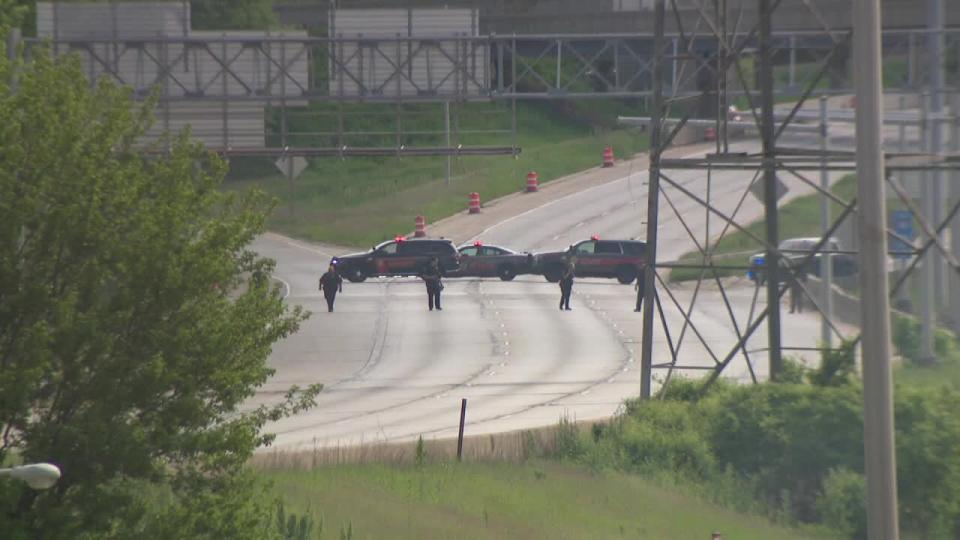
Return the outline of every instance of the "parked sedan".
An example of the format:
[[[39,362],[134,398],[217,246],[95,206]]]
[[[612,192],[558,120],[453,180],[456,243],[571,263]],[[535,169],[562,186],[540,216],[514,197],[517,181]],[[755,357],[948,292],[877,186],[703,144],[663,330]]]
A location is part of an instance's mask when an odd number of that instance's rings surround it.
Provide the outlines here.
[[[781,241],[779,248],[785,259],[789,259],[790,263],[781,260],[781,265],[785,267],[798,263],[806,258],[809,253],[816,247],[821,239],[813,237],[811,238],[792,238]],[[858,270],[857,262],[855,256],[845,253],[835,253],[830,258],[833,264],[833,277],[846,277],[856,274]],[[749,261],[752,271],[749,275],[752,279],[762,284],[765,280],[765,253],[758,253],[751,256]],[[823,254],[819,252],[814,254],[807,267],[808,272],[816,276],[821,276],[821,262],[823,258]],[[830,238],[821,249],[825,251],[837,252],[842,251],[842,246],[837,238]],[[781,281],[785,280],[788,274],[782,272]]]
[[[507,248],[491,245],[485,245],[479,242],[459,247],[460,265],[458,270],[449,274],[455,277],[498,277],[504,281],[513,280],[517,275],[533,273],[533,255],[528,253],[518,253]]]

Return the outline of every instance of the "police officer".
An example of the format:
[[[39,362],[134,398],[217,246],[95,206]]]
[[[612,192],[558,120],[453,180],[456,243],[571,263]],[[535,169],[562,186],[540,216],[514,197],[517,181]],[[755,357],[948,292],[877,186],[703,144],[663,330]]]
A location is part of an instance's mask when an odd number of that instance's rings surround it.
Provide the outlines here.
[[[806,270],[802,264],[790,270],[790,313],[798,312],[802,314],[804,307],[804,294],[803,285],[807,280]]]
[[[565,256],[563,265],[560,276],[559,284],[561,293],[561,297],[559,307],[560,310],[571,310],[569,303],[574,281],[575,267],[575,261],[571,255]]]
[[[641,268],[638,275],[636,284],[635,289],[637,292],[635,312],[641,312],[642,308],[642,303],[644,299],[646,282],[645,277],[645,269]]]
[[[441,279],[441,275],[438,258],[433,257],[419,277],[423,280],[425,284],[428,298],[428,306],[431,311],[436,307],[437,311],[442,310],[441,305],[441,293],[443,286]]]
[[[331,264],[327,272],[322,275],[319,281],[319,288],[322,290],[328,306],[328,312],[333,312],[335,299],[338,292],[342,292],[342,285],[343,281],[336,269],[335,265]]]

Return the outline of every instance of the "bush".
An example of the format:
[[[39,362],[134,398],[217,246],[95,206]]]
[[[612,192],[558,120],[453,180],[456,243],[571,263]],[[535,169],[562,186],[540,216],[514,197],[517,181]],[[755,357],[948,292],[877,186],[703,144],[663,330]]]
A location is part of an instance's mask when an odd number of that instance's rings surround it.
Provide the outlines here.
[[[653,468],[671,470],[698,478],[706,478],[713,470],[715,464],[710,446],[704,437],[701,428],[691,414],[691,408],[688,404],[671,402],[649,402],[646,407],[637,408],[630,421],[622,423],[622,429],[615,431],[613,435],[623,448],[630,467],[639,470]]]
[[[913,317],[894,314],[891,319],[892,341],[898,352],[902,357],[913,362],[920,362],[925,359],[920,357],[921,349],[920,323]],[[937,328],[934,333],[934,352],[940,358],[951,358],[958,356],[958,337],[951,332]]]
[[[821,355],[822,359],[819,367],[808,374],[808,380],[812,385],[825,387],[853,385],[857,379],[855,350],[856,342],[852,339],[843,341],[837,349],[824,349]]]
[[[807,376],[808,370],[800,360],[790,357],[784,357],[782,360],[782,366],[775,382],[781,384],[802,384]]]
[[[866,482],[864,476],[848,469],[832,469],[823,482],[822,494],[816,499],[816,509],[821,522],[845,537],[858,540],[867,538],[866,493]]]
[[[895,414],[899,496],[902,519],[906,528],[919,531],[926,537],[958,537],[960,517],[960,419],[956,413],[960,408],[960,392],[944,389],[935,393],[897,388]]]
[[[791,493],[792,512],[801,520],[810,521],[814,516],[813,504],[823,479],[831,468],[840,466],[862,471],[861,401],[859,393],[853,387],[819,388],[809,386],[777,384],[737,388],[710,399],[699,414],[707,424],[709,441],[721,466],[729,465],[742,474],[753,476],[758,480],[759,495],[776,507],[782,506],[783,491]]]
[[[812,384],[717,385],[704,394],[700,382],[679,380],[661,400],[627,402],[626,413],[582,436],[569,424],[561,426],[563,455],[595,467],[639,472],[680,485],[693,483],[713,501],[740,509],[751,508],[758,500],[768,515],[782,522],[820,522],[846,537],[865,538],[864,509],[862,391],[852,371],[852,345],[848,344],[833,352],[820,370],[806,372]],[[960,392],[946,388],[934,393],[898,388],[895,394],[898,488],[903,528],[926,538],[960,538],[960,415]]]

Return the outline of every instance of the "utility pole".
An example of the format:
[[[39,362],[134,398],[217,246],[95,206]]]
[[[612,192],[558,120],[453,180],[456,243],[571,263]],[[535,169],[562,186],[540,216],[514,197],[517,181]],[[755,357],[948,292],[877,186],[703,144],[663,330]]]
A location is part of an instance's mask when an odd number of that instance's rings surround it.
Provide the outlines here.
[[[18,56],[21,39],[21,30],[18,28],[10,28],[6,37],[6,49],[8,60],[11,62],[15,62]],[[12,80],[11,89],[15,94],[18,89],[18,79],[17,74],[15,71]]]
[[[897,293],[897,302],[901,305],[910,305],[910,285],[914,280],[915,276],[910,276],[907,283],[900,287]],[[906,124],[901,122],[898,126],[898,151],[905,154],[909,149],[906,137]],[[906,261],[902,258],[897,257],[897,267],[898,271],[902,272],[906,271],[907,265]],[[906,97],[902,94],[899,98],[899,105],[898,109],[902,111],[906,110]],[[905,173],[899,172],[899,178],[902,185],[906,177]],[[911,312],[915,312],[916,306],[911,306]]]
[[[931,364],[935,361],[934,338],[934,327],[936,323],[935,308],[937,291],[935,290],[936,274],[935,268],[937,259],[935,258],[934,249],[928,249],[922,260],[919,283],[920,287],[920,357],[922,362]],[[922,103],[920,129],[921,152],[932,153],[932,140],[935,122],[930,119],[930,108],[931,100],[929,95],[925,93],[921,97]],[[935,199],[931,173],[924,171],[920,173],[921,206],[923,217],[929,218],[934,215]]]
[[[823,290],[821,326],[821,341],[824,347],[828,348],[832,347],[832,330],[830,324],[833,314],[833,296],[832,292],[833,278],[833,262],[831,253],[823,253],[821,257],[821,273]],[[822,190],[826,191],[830,189],[826,154],[829,147],[829,142],[827,108],[827,97],[822,95],[819,99],[820,121],[820,148],[822,157],[821,161],[820,184]],[[820,210],[821,236],[826,236],[831,224],[830,200],[824,192],[820,199]],[[826,245],[828,250],[831,249],[829,241]]]
[[[960,274],[953,270],[950,274],[950,310],[952,327],[955,332],[960,333]],[[960,94],[953,94],[951,102],[951,115],[952,119],[951,130],[951,153],[955,154],[960,152]],[[954,217],[951,227],[951,250],[955,257],[960,257],[960,217]],[[954,170],[951,174],[950,193],[951,207],[960,200],[960,174]]]
[[[929,154],[942,156],[943,144],[943,124],[940,119],[943,113],[944,79],[944,60],[943,53],[944,45],[943,22],[945,15],[943,0],[927,0],[928,55],[930,96],[930,111],[931,129]],[[929,173],[927,180],[931,185],[929,192],[931,212],[924,216],[934,223],[934,229],[943,220],[945,199],[942,173],[936,170]],[[933,266],[934,290],[938,292],[933,305],[934,312],[939,313],[940,299],[946,299],[947,288],[945,266],[945,260],[939,250],[928,250],[931,255],[927,259]],[[945,238],[942,233],[939,238]]]
[[[451,148],[451,138],[450,115],[450,101],[444,101],[444,113],[445,135],[446,146],[448,150]],[[445,180],[447,188],[451,185],[452,163],[452,157],[449,152],[446,157],[445,176]]]
[[[864,434],[867,492],[868,537],[872,540],[894,540],[899,539],[895,448],[894,443],[889,299],[886,267],[887,247],[884,155],[883,151],[881,43],[880,0],[855,0],[853,8],[856,112],[856,151],[858,191],[860,250],[860,296],[861,302]]]
[[[772,21],[771,0],[759,0],[760,32],[759,44],[760,60],[761,112],[761,131],[763,158],[763,178],[767,250],[763,269],[767,275],[767,289],[769,370],[770,380],[776,380],[782,367],[779,290],[780,284],[780,258],[777,249],[779,244],[776,165],[775,160],[775,138],[773,82]]]
[[[661,148],[663,120],[663,82],[664,76],[663,55],[665,16],[665,0],[655,0],[654,25],[654,42],[655,46],[652,73],[653,93],[651,119],[648,200],[648,207],[646,231],[647,243],[647,264],[643,273],[637,278],[645,280],[643,307],[641,358],[641,399],[651,398],[652,360],[655,290],[656,285],[654,264],[656,260],[658,233],[658,215]]]

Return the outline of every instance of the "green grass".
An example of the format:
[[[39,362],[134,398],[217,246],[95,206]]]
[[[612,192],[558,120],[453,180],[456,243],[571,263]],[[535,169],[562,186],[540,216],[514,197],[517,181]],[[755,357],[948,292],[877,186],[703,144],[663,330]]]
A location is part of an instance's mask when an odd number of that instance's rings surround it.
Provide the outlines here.
[[[274,195],[280,202],[268,225],[273,230],[308,240],[332,242],[343,245],[367,246],[412,230],[414,217],[419,214],[426,216],[429,224],[465,209],[469,192],[478,191],[484,201],[522,190],[527,170],[537,170],[541,183],[600,165],[603,146],[612,145],[620,158],[646,149],[646,135],[630,130],[606,130],[595,133],[587,122],[570,122],[571,111],[539,105],[518,106],[518,143],[523,150],[521,156],[463,157],[454,159],[451,186],[444,184],[445,158],[383,158],[315,159],[305,173],[292,184],[284,180],[258,162],[245,162],[231,174],[248,179],[228,181],[227,189],[245,189],[256,185]],[[459,121],[464,130],[496,129],[505,112],[499,104],[464,105]],[[358,105],[351,110],[349,131],[372,131],[390,120],[386,114],[360,114],[366,109]],[[402,121],[405,129],[415,131],[435,123],[434,113],[424,107],[406,110],[410,117]],[[510,145],[510,137],[503,134],[478,134],[460,139],[465,144]],[[388,144],[369,135],[366,140],[352,140],[349,144]],[[407,143],[422,145],[436,144],[424,135]],[[303,133],[306,127],[298,126],[298,132]],[[368,111],[384,111],[367,106]]]
[[[352,522],[355,538],[421,539],[426,538],[594,538],[708,539],[714,529],[737,540],[807,538],[815,537],[793,529],[779,527],[762,518],[747,516],[726,510],[676,490],[664,488],[635,475],[597,473],[557,463],[548,462],[523,465],[491,464],[435,464],[420,468],[371,465],[322,468],[309,471],[275,471],[262,473],[275,483],[275,490],[289,510],[300,513],[310,510],[317,520],[323,517],[326,538],[335,537],[336,531]]]
[[[895,369],[894,376],[897,383],[907,387],[932,389],[945,387],[960,390],[960,358],[954,355],[940,360],[939,364],[932,366],[922,366],[909,362],[904,362]]]
[[[820,236],[820,194],[812,194],[795,199],[779,208],[780,221],[779,226],[780,238]],[[746,265],[750,255],[755,252],[764,251],[764,246],[745,233],[731,227],[723,238],[712,248],[714,265]],[[844,201],[851,201],[856,195],[856,178],[850,175],[837,182],[832,188],[832,192]],[[681,281],[698,279],[701,270],[677,268],[671,271],[670,281]],[[766,237],[765,220],[759,219],[744,227],[752,234],[761,239]],[[694,250],[681,256],[680,262],[687,264],[701,264],[701,254]],[[835,219],[843,211],[839,204],[831,202],[831,214]],[[721,277],[741,273],[735,270],[716,270]],[[713,274],[707,274],[711,279]]]

